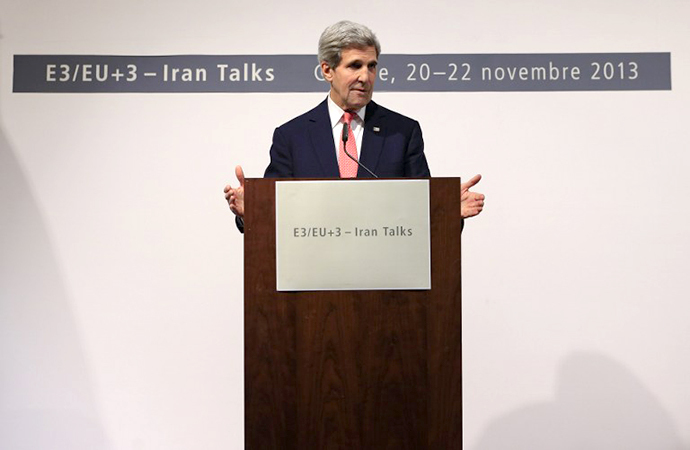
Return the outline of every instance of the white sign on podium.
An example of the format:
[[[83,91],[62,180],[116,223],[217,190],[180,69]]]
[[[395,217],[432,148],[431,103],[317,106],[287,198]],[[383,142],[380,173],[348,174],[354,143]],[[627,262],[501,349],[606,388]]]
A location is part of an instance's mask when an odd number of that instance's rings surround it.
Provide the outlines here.
[[[336,290],[431,289],[429,180],[331,180],[327,181],[276,181],[276,237],[277,291]]]

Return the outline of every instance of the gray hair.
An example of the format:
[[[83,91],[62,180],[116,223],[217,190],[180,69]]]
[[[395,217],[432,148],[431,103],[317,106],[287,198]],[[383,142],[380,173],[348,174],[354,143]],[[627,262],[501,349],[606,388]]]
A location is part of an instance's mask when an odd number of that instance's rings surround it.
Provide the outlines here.
[[[380,54],[381,50],[379,41],[373,32],[366,26],[349,21],[341,21],[326,28],[319,39],[318,54],[319,62],[325,62],[332,68],[336,68],[340,63],[343,50],[350,47],[361,48],[375,46],[377,58]]]

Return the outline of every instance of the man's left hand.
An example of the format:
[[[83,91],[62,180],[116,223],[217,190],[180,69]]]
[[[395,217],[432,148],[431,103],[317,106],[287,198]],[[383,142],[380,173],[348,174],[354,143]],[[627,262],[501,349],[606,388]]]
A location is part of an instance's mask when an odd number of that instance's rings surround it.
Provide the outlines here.
[[[481,180],[481,175],[477,174],[473,178],[466,182],[461,184],[461,215],[463,219],[475,216],[482,212],[484,204],[485,195],[483,194],[470,191],[471,188]]]

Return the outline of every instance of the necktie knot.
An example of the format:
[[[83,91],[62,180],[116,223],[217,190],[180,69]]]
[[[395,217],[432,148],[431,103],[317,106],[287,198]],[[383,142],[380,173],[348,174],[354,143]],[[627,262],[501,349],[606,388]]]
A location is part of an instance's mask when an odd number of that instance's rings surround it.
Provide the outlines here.
[[[345,111],[343,115],[343,121],[349,126],[351,126],[351,123],[356,113],[349,112]]]

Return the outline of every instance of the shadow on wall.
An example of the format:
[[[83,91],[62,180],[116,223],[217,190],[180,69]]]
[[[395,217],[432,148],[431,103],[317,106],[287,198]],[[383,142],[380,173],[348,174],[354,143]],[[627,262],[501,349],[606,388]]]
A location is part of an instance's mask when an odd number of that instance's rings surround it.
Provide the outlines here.
[[[684,449],[669,415],[649,390],[645,388],[635,376],[622,365],[603,355],[582,352],[573,354],[566,358],[559,368],[556,397],[553,401],[524,407],[500,417],[489,425],[473,450],[679,450]]]
[[[52,246],[36,200],[5,135],[0,120],[0,246],[0,449],[53,450],[96,450],[109,448],[96,408],[81,341]]]

